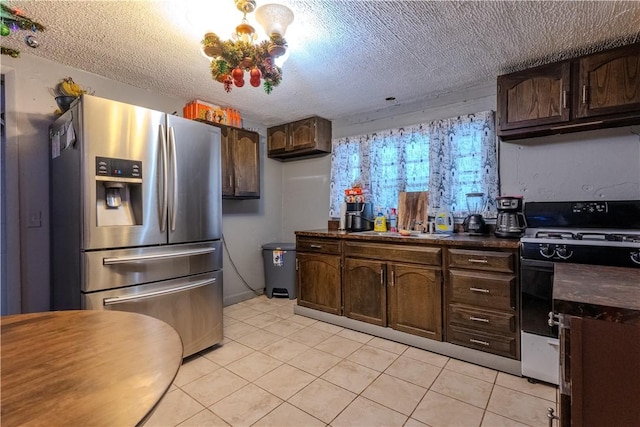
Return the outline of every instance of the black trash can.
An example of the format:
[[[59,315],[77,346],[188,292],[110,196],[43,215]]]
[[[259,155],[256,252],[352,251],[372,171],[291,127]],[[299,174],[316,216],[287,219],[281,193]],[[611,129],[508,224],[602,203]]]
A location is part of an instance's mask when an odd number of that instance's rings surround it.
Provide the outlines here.
[[[266,294],[268,298],[276,297],[280,297],[292,299],[296,299],[295,268],[296,248],[294,243],[287,243],[275,242],[262,245],[264,265]]]

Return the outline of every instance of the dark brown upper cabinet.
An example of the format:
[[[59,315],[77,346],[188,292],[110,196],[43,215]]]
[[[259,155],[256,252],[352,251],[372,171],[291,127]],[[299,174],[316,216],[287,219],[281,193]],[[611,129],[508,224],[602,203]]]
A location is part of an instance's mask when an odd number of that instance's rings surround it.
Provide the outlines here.
[[[579,103],[576,113],[576,117],[590,117],[608,114],[618,114],[630,112],[638,113],[640,109],[640,44],[635,44],[626,49],[612,51],[593,55],[580,59],[579,63],[578,88]]]
[[[253,199],[260,198],[260,182],[259,137],[258,133],[242,129],[230,128],[223,129],[222,146],[222,197],[229,199]]]
[[[561,63],[559,64],[552,64],[521,72],[498,77],[498,123],[501,130],[514,129],[567,122],[570,118],[570,111],[567,98],[570,90],[570,63]]]
[[[612,50],[499,76],[497,80],[497,116],[498,136],[505,140],[636,124],[640,123],[640,42]]]
[[[331,146],[332,126],[329,120],[317,116],[289,123],[268,128],[267,133],[267,151],[268,157],[284,161],[302,157],[306,157],[327,154],[331,152]]]
[[[252,131],[230,127],[207,121],[198,120],[221,129],[221,175],[222,199],[260,199],[260,179],[259,134]]]

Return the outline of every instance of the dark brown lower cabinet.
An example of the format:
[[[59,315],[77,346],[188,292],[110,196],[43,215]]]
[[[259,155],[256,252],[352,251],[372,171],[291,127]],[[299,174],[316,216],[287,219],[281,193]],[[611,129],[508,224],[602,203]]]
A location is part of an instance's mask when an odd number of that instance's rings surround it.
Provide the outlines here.
[[[446,342],[514,359],[520,359],[518,293],[518,278],[517,251],[510,249],[449,248],[446,252],[448,272],[445,282],[445,296]]]
[[[387,326],[400,331],[442,341],[442,276],[440,267],[366,259],[346,257],[343,273],[344,301],[344,315],[353,319],[385,327]],[[368,253],[371,248],[364,245],[356,246],[352,245],[350,251]],[[398,253],[402,253],[403,249],[398,249]]]
[[[311,253],[304,253],[298,252],[296,258],[297,280],[297,296],[299,305],[327,312],[338,315],[342,315],[341,306],[342,302],[341,293],[341,273],[340,269],[341,263],[339,255]]]
[[[560,414],[562,426],[600,427],[605,426],[640,426],[640,325],[626,324],[580,317],[570,317],[570,328],[561,328],[562,366],[562,381],[570,386],[561,385]]]
[[[391,269],[388,273],[391,277],[388,285],[389,317],[389,326],[394,329],[412,334],[430,338],[438,341],[442,340],[442,286],[441,269],[436,267],[423,267],[411,265],[391,264]]]
[[[345,258],[344,279],[345,293],[344,315],[353,319],[387,327],[387,317],[386,264],[382,262],[363,259]]]

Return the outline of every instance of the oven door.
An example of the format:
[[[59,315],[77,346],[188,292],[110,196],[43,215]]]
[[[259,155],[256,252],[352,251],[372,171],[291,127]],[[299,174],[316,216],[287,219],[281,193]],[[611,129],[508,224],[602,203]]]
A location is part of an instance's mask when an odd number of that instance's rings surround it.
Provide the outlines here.
[[[521,258],[521,278],[520,282],[521,294],[521,327],[522,331],[537,335],[556,338],[558,337],[558,326],[549,326],[549,315],[553,308],[553,262],[547,261],[532,260]]]
[[[559,349],[558,330],[557,326],[550,327],[548,323],[549,313],[552,309],[553,289],[553,262],[521,259],[521,368],[523,376],[553,384],[559,384]]]

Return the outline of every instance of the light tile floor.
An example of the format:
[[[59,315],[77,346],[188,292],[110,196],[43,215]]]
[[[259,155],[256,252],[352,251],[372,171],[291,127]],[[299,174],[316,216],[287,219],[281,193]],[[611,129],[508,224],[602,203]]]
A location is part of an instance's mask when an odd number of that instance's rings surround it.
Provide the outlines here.
[[[294,301],[262,296],[224,308],[224,342],[185,360],[173,384],[146,426],[409,426],[548,426],[547,407],[556,407],[556,388],[542,384],[532,384],[521,378],[294,314]]]

